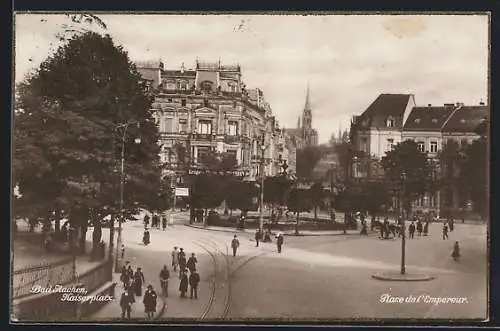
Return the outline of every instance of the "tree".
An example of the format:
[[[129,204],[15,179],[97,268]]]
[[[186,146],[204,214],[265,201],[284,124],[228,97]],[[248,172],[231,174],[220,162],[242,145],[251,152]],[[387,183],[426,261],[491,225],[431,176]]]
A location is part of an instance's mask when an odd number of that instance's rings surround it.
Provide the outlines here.
[[[231,212],[236,209],[240,209],[244,215],[250,210],[254,210],[258,205],[257,201],[258,201],[259,190],[255,184],[251,182],[247,182],[235,181],[230,185],[228,191],[232,193],[228,195],[226,200],[228,208]]]
[[[294,183],[285,176],[276,176],[272,177],[266,177],[264,180],[264,198],[263,196],[264,203],[271,205],[271,214],[273,215],[276,206],[281,206],[286,204],[287,195],[291,188]]]
[[[461,182],[464,182],[468,189],[471,202],[474,210],[480,214],[483,219],[489,215],[489,186],[488,173],[489,169],[488,150],[488,145],[486,137],[481,137],[480,139],[476,140],[465,148],[465,158],[462,163],[461,168]]]
[[[321,183],[315,183],[310,187],[309,192],[309,194],[312,200],[314,211],[314,220],[317,221],[317,208],[321,206],[326,195],[326,193],[324,189],[323,188]]]
[[[406,140],[396,145],[392,150],[388,151],[381,161],[382,166],[384,169],[385,178],[389,184],[402,185],[404,179],[403,207],[407,212],[411,212],[411,202],[425,194],[432,179],[431,174],[431,170],[425,153],[419,151],[418,146],[413,140]],[[403,172],[405,176],[403,180],[402,176]]]
[[[299,231],[300,213],[303,212],[309,212],[313,208],[313,204],[311,196],[309,191],[305,189],[293,188],[290,192],[289,196],[287,200],[287,205],[288,209],[296,214],[295,235],[299,235]]]
[[[191,208],[200,209],[206,210],[216,208],[221,205],[225,197],[226,183],[221,178],[221,176],[210,174],[202,174],[197,176],[193,177],[193,181],[191,186],[190,205]]]
[[[449,214],[453,205],[453,192],[459,184],[458,178],[461,171],[461,153],[459,144],[454,140],[447,140],[439,154],[439,159],[441,171],[440,185],[442,189],[442,198],[444,202],[444,205],[448,207],[443,214]]]
[[[297,151],[296,170],[297,176],[303,178],[308,178],[308,179],[312,177],[312,173],[316,165],[321,158],[322,154],[320,148],[316,146],[309,146],[311,147],[306,147]]]
[[[385,210],[389,205],[392,201],[392,197],[389,188],[385,183],[381,182],[366,182],[362,184],[360,201],[361,206],[360,211],[367,212],[373,217],[374,217],[385,211]]]
[[[150,200],[150,188],[160,179],[158,135],[158,131],[151,109],[151,99],[145,94],[140,75],[121,46],[116,46],[110,37],[89,32],[76,35],[43,62],[37,72],[20,84],[18,90],[19,96],[14,119],[15,140],[14,145],[14,178],[24,198],[23,202],[28,206],[33,203],[41,210],[63,209],[69,213],[72,226],[80,228],[80,251],[84,251],[85,236],[91,209],[109,206],[117,213],[119,201],[120,173],[119,169],[123,132],[116,127],[134,118],[141,126],[130,125],[124,141],[125,151],[125,163],[124,200],[127,211],[134,209],[136,204],[147,206]],[[133,144],[136,136],[141,137],[141,145]],[[43,162],[46,166],[33,170]]]

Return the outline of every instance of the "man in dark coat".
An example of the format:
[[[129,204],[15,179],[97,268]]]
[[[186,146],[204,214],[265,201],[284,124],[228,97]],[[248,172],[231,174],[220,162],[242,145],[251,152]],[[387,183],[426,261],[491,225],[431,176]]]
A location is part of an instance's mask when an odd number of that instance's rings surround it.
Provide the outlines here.
[[[277,239],[277,245],[278,253],[281,253],[283,242],[284,244],[284,238],[283,234],[279,233]]]
[[[187,271],[185,270],[184,269],[181,273],[180,279],[179,290],[181,294],[180,295],[181,298],[186,298],[186,293],[188,289],[188,280]]]
[[[133,300],[127,290],[123,290],[120,300],[120,306],[122,310],[122,314],[121,315],[122,319],[125,318],[125,314],[127,319],[130,319],[131,311],[131,306],[133,302]]]
[[[162,216],[162,225],[163,231],[165,231],[167,226],[167,220],[166,216]]]
[[[416,228],[418,233],[418,236],[421,236],[422,234],[423,228],[422,221],[419,219],[417,222]]]
[[[145,308],[145,312],[147,316],[148,319],[152,319],[154,317],[154,313],[156,312],[157,299],[157,295],[155,291],[154,290],[152,285],[148,285],[148,286],[143,299],[143,303]]]
[[[179,269],[179,278],[181,278],[182,274],[186,268],[186,262],[187,264],[185,252],[181,247],[178,255]]]
[[[137,270],[134,275],[135,291],[136,296],[142,296],[142,285],[144,284],[145,280],[144,274],[142,273],[141,268],[137,268]]]
[[[130,286],[130,275],[126,266],[124,265],[122,268],[120,279],[122,281],[124,288],[126,288]]]
[[[162,288],[162,292],[165,297],[168,297],[168,282],[170,275],[169,271],[166,265],[164,265],[159,275],[160,279],[160,283]]]
[[[413,220],[409,226],[409,238],[413,239],[414,237],[415,229],[415,225]]]
[[[197,299],[197,291],[198,285],[200,281],[200,277],[195,268],[191,273],[189,277],[190,293],[190,298],[192,299],[194,293],[194,298]]]
[[[233,257],[236,256],[236,253],[239,246],[239,240],[238,240],[236,235],[234,235],[234,237],[231,242],[231,246],[233,251]]]
[[[262,234],[260,230],[261,229],[258,229],[255,234],[256,247],[259,247],[259,243],[262,238]]]
[[[197,260],[194,253],[193,252],[191,256],[188,260],[186,264],[187,269],[188,268],[191,273],[196,269],[196,265],[198,261]]]

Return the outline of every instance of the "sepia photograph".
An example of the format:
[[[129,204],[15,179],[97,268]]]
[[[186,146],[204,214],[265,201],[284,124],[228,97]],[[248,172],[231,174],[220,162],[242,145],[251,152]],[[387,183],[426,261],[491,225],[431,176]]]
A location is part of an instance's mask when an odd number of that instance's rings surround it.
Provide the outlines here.
[[[488,321],[489,273],[490,13],[338,12],[14,12],[13,36],[12,147],[10,303],[10,323],[213,323],[236,322],[270,323],[418,321]]]

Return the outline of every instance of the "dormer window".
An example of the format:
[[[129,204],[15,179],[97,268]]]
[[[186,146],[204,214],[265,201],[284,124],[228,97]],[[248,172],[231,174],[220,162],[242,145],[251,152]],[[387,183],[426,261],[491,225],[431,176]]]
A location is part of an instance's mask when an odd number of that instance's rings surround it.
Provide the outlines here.
[[[438,121],[436,118],[433,118],[432,121],[432,123],[436,124]]]
[[[466,120],[465,119],[461,119],[460,122],[460,123],[464,124],[462,123],[466,123]]]
[[[417,124],[419,124],[421,121],[421,119],[419,118],[417,118],[413,121]]]
[[[392,117],[388,117],[390,118],[387,118],[386,122],[386,126],[389,128],[395,127],[394,126],[395,122],[393,118]]]

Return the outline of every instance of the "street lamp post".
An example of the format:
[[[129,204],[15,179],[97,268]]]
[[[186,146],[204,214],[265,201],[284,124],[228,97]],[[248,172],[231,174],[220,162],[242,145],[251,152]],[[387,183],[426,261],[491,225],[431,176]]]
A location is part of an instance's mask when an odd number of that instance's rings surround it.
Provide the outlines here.
[[[124,219],[124,187],[125,173],[124,169],[125,157],[125,145],[126,135],[128,127],[132,124],[136,124],[139,129],[140,125],[137,121],[132,119],[126,123],[118,125],[116,129],[122,128],[123,129],[121,145],[121,156],[120,179],[120,217],[118,221],[118,229],[117,242],[115,256],[115,272],[120,272],[119,267],[120,251],[122,240],[122,223]],[[134,142],[137,144],[141,143],[140,138],[135,138]]]
[[[261,172],[261,183],[260,198],[259,219],[259,229],[260,233],[263,233],[263,216],[264,196],[264,182],[265,178],[264,173],[264,155],[266,147],[264,144],[264,138],[261,147],[262,154],[261,155],[261,160],[260,164]]]
[[[405,186],[406,177],[406,173],[403,171],[401,174],[401,192],[400,203],[401,225],[402,240],[401,255],[401,270],[400,272],[402,276],[406,273],[405,268],[405,229],[404,208]]]

